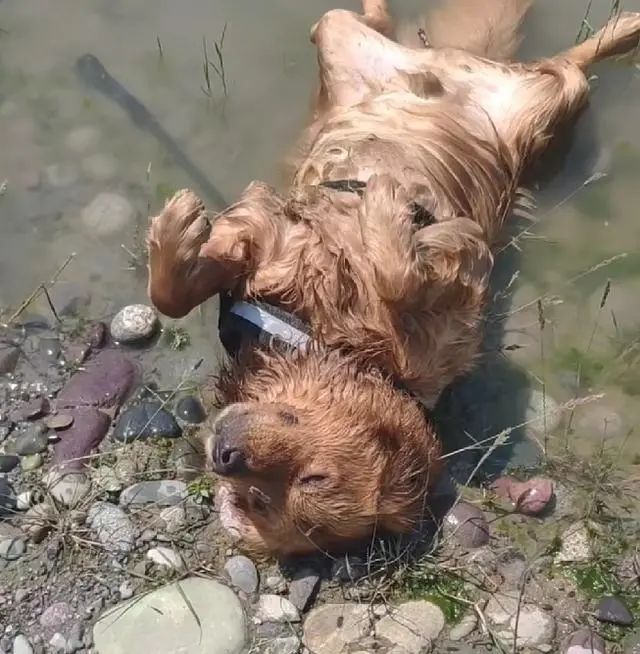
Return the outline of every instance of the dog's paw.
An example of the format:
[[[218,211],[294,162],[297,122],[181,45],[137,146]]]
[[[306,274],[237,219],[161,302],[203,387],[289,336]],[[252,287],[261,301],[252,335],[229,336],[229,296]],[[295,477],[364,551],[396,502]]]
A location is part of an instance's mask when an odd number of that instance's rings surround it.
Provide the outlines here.
[[[249,520],[246,515],[238,505],[236,495],[233,490],[224,484],[220,484],[217,491],[215,501],[215,506],[219,513],[220,524],[233,542],[242,541],[245,546],[259,550],[264,550],[264,544],[257,530]]]

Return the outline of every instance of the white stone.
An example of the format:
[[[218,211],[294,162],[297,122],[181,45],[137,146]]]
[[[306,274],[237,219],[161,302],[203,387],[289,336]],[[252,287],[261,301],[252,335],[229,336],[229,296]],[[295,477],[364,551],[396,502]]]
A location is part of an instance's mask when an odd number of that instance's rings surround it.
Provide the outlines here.
[[[135,216],[135,210],[127,199],[117,194],[110,192],[102,192],[96,196],[92,202],[82,210],[82,220],[85,226],[94,234],[98,236],[107,236],[120,232],[126,227],[133,224]]]
[[[147,552],[146,557],[157,565],[171,568],[178,571],[184,569],[184,563],[178,553],[171,548],[159,546],[151,549]]]
[[[583,523],[579,522],[573,524],[562,533],[560,537],[561,541],[560,549],[555,557],[556,563],[585,562],[591,560],[592,552],[589,534],[586,527]]]
[[[43,481],[50,495],[57,501],[66,506],[72,507],[76,505],[87,495],[91,488],[91,483],[86,474],[79,472],[72,472],[66,473],[53,469],[43,476]]]
[[[300,622],[300,615],[297,608],[287,599],[277,595],[268,595],[261,595],[257,603],[255,613],[256,617],[262,622],[274,622],[279,623],[296,622]]]
[[[68,133],[65,141],[68,148],[75,153],[85,153],[96,145],[100,139],[100,133],[97,128],[90,126],[82,126],[72,130]]]
[[[33,654],[33,649],[27,638],[21,634],[14,639],[13,646],[13,654]]]
[[[187,519],[185,508],[181,505],[176,505],[174,506],[166,507],[161,510],[159,514],[160,519],[165,523],[165,529],[167,533],[175,533],[183,529]]]
[[[303,643],[309,651],[315,654],[342,654],[346,652],[351,644],[369,635],[371,631],[371,618],[369,607],[363,604],[326,604],[312,610],[308,615],[304,623],[303,632]]]
[[[402,604],[394,609],[377,623],[375,629],[376,635],[386,639],[410,652],[416,652],[430,648],[433,641],[439,636],[445,625],[445,619],[441,609],[433,603],[426,601],[410,601]]]
[[[65,650],[67,645],[67,641],[61,633],[56,632],[50,640],[49,643],[54,653],[58,653],[62,654]]]
[[[450,629],[449,635],[449,639],[453,641],[460,641],[465,638],[475,630],[477,625],[477,616],[473,613],[465,614],[460,621]]]
[[[539,434],[544,434],[546,429],[546,433],[551,433],[558,428],[562,420],[562,414],[556,401],[547,393],[543,394],[541,390],[532,389],[529,394],[527,406],[525,410],[524,419],[528,427]]]
[[[242,605],[231,590],[218,582],[204,578],[191,577],[124,602],[102,615],[94,627],[93,632],[95,650],[101,654],[131,654],[139,652],[158,654],[239,654],[244,651],[246,633],[246,623]]]
[[[33,498],[33,491],[26,491],[19,493],[16,497],[16,507],[18,510],[25,511],[31,507]]]
[[[555,623],[552,617],[537,607],[526,604],[520,600],[515,592],[495,595],[490,599],[484,611],[486,617],[492,623],[503,628],[497,632],[498,637],[506,644],[512,643],[515,631],[517,626],[517,641],[518,647],[536,647],[547,644],[552,640],[555,634]]]
[[[117,341],[123,343],[132,343],[150,338],[153,334],[157,326],[158,320],[156,312],[152,307],[141,304],[134,304],[123,307],[113,318],[110,329],[112,337]]]

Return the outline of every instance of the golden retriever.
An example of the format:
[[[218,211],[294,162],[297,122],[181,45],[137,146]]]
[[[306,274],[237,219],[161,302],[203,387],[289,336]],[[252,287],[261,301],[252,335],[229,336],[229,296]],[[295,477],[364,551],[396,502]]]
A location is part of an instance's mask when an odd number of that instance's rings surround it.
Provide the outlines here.
[[[588,100],[587,66],[606,57],[627,53],[639,44],[640,14],[623,13],[614,17],[600,32],[557,56],[532,63],[511,63],[518,41],[517,31],[531,0],[452,0],[420,30],[403,39],[392,23],[385,0],[362,0],[363,14],[337,9],[327,12],[310,31],[317,48],[320,78],[312,121],[302,137],[288,188],[283,194],[260,182],[251,183],[236,202],[210,224],[203,204],[191,191],[178,192],[152,222],[149,234],[149,295],[160,312],[179,318],[216,293],[252,309],[272,306],[294,317],[302,345],[287,341],[291,347],[255,348],[218,381],[219,401],[227,407],[218,415],[205,438],[212,467],[222,478],[221,516],[249,548],[283,555],[342,550],[379,532],[408,532],[419,520],[438,472],[440,448],[428,412],[444,388],[473,365],[481,336],[480,324],[493,262],[492,246],[518,198],[521,176],[560,130],[567,128]]]

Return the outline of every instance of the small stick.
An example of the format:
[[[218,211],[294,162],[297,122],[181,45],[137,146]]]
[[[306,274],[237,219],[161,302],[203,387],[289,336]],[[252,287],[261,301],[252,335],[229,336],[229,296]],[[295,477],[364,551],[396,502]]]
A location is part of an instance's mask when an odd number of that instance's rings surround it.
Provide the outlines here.
[[[163,59],[163,50],[161,42],[159,35],[157,35],[156,38],[159,54],[160,59]]]
[[[39,294],[44,292],[47,293],[48,288],[54,285],[62,273],[75,257],[77,253],[71,253],[62,265],[58,268],[49,282],[41,282],[27,298],[22,302],[20,306],[10,317],[5,326],[11,325],[24,311]],[[54,315],[56,315],[54,309]]]

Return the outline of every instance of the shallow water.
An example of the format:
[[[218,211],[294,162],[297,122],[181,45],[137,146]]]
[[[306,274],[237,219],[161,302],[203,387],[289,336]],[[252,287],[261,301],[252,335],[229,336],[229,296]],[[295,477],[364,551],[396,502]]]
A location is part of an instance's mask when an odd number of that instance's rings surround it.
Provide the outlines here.
[[[87,290],[91,294],[90,316],[107,318],[124,303],[146,300],[143,239],[149,206],[154,213],[173,190],[192,183],[152,136],[135,126],[119,107],[81,83],[73,68],[77,58],[88,51],[98,56],[109,72],[143,102],[181,147],[230,201],[251,179],[278,180],[278,161],[291,143],[304,118],[315,73],[315,53],[308,41],[308,28],[328,7],[357,5],[353,2],[281,0],[189,0],[185,2],[127,0],[56,0],[2,0],[0,6],[0,181],[8,180],[0,202],[0,307],[17,306],[40,281],[48,279],[73,251],[76,255],[54,289],[60,299]],[[640,239],[636,189],[640,160],[640,72],[634,66],[606,64],[595,71],[593,103],[576,128],[572,146],[559,171],[538,192],[537,221],[519,241],[521,254],[511,251],[497,274],[497,292],[512,280],[496,313],[504,320],[503,345],[519,347],[496,354],[497,342],[487,345],[494,353],[483,370],[493,382],[488,404],[471,381],[463,384],[457,402],[484,405],[472,418],[476,438],[491,433],[519,417],[504,409],[519,388],[542,388],[559,402],[602,393],[607,396],[577,409],[569,430],[562,426],[550,440],[550,448],[569,442],[582,454],[600,447],[603,442],[623,451],[626,463],[640,456],[640,435],[629,433],[640,415],[640,373],[633,344],[639,335]],[[165,347],[153,350],[150,366],[161,385],[175,386],[202,356],[206,362],[198,374],[214,369],[221,351],[216,336],[215,304],[179,322],[190,334],[191,346],[178,354]],[[523,57],[551,54],[574,42],[587,0],[539,0],[528,22]],[[135,208],[137,219],[100,236],[85,227],[81,213],[96,195],[107,190],[123,195]],[[228,95],[212,70],[210,94],[203,73],[203,36],[207,39],[209,57],[216,62],[213,43],[227,26],[222,50]],[[609,13],[609,1],[594,1],[590,21],[598,27]],[[393,4],[399,14],[411,14],[421,3],[414,1]],[[532,447],[516,447],[515,463],[530,461]],[[541,340],[536,299],[543,297],[544,328]],[[607,279],[612,281],[605,308],[598,309]],[[625,5],[640,11],[640,0]],[[501,321],[490,317],[490,332]]]

